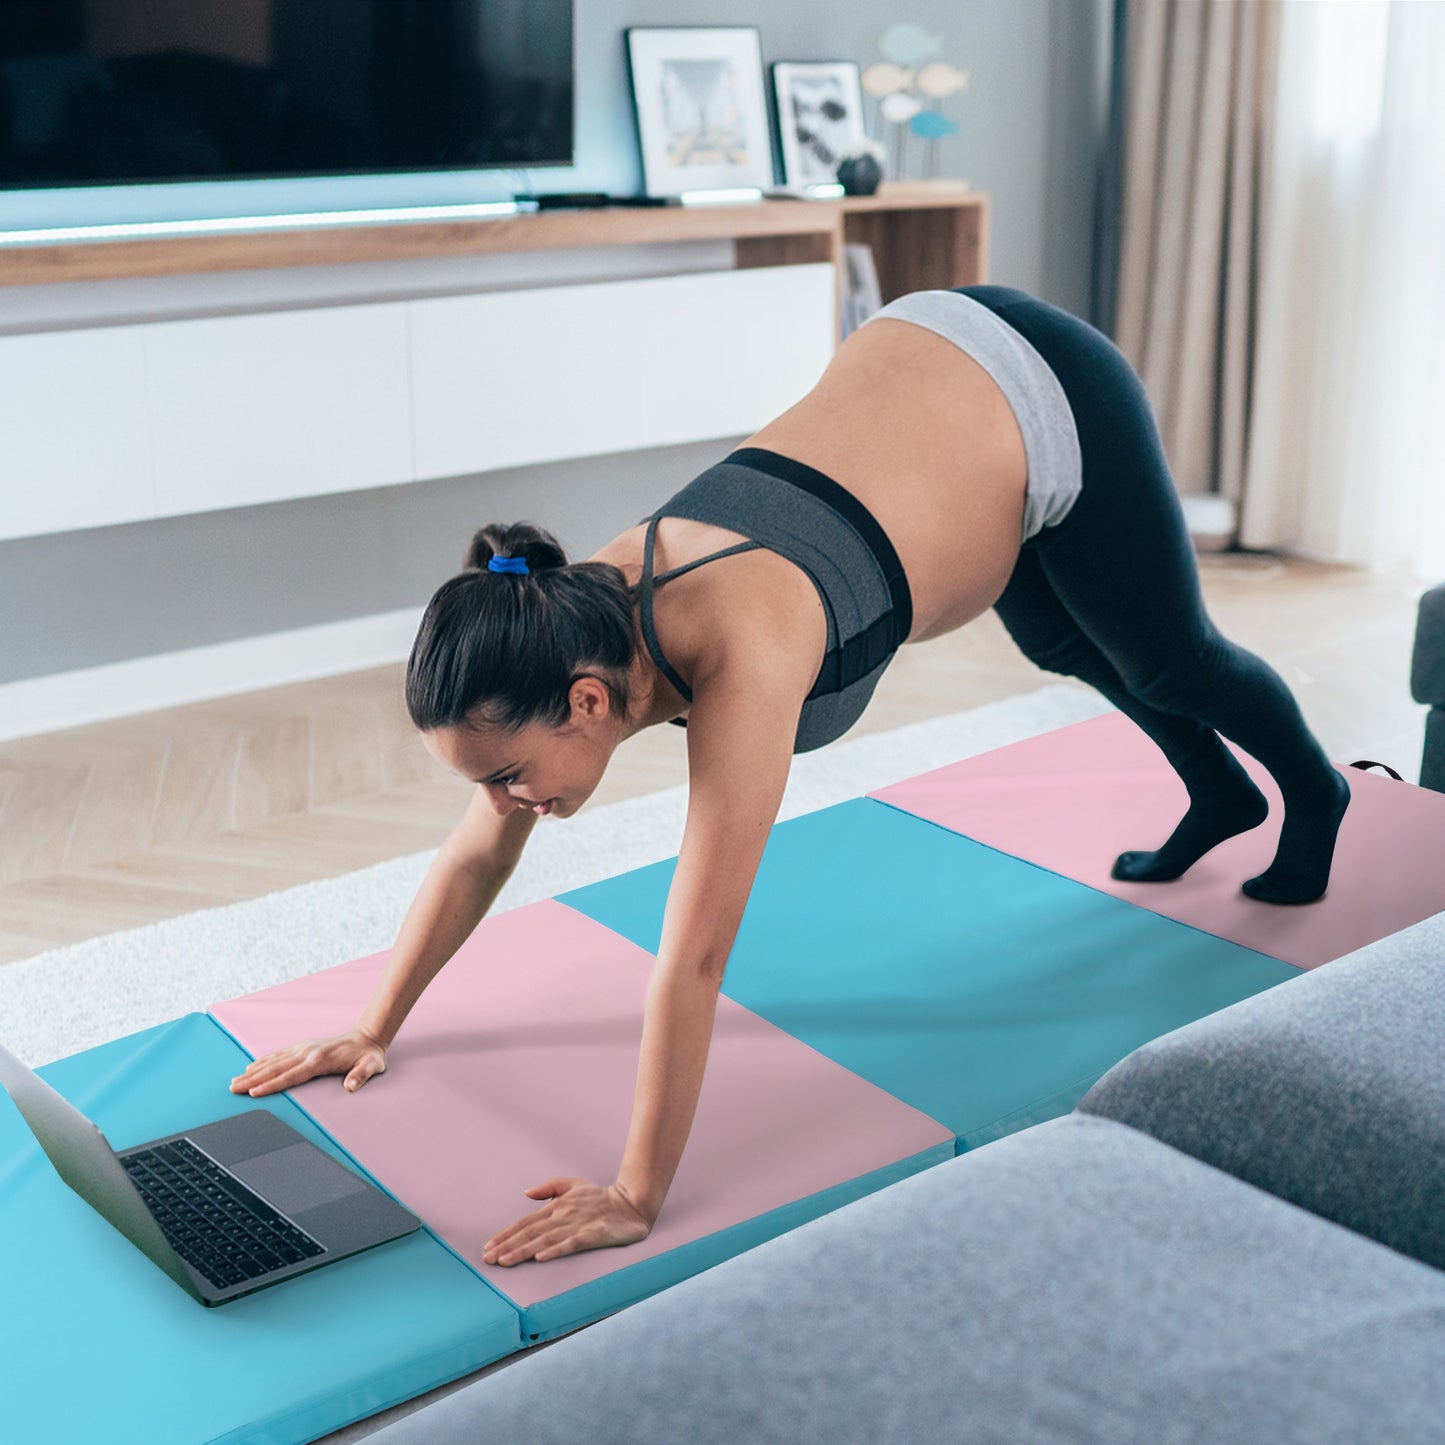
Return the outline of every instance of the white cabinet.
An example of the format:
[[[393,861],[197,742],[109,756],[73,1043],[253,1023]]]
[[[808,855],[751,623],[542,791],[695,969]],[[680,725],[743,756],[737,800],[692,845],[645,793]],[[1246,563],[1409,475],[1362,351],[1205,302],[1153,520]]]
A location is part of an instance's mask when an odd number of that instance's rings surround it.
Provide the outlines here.
[[[816,383],[830,358],[835,344],[834,269],[830,264],[815,264],[658,279],[639,289],[635,321],[640,357],[638,384],[642,445],[657,446],[750,433],[795,403]]]
[[[404,304],[387,303],[152,324],[145,327],[158,515],[182,514],[405,482],[414,479]]]
[[[817,380],[833,351],[834,267],[817,263],[88,329],[0,339],[0,538],[170,516],[748,433],[797,401]]]
[[[831,356],[834,338],[834,270],[830,263],[727,271],[423,301],[411,305],[412,370],[418,476],[458,475],[510,466],[738,435],[755,429],[798,400],[815,383]]]
[[[632,449],[642,445],[638,427],[636,289],[648,282],[590,284],[427,300],[410,304],[417,475],[439,477]]]
[[[116,523],[153,515],[154,501],[147,413],[145,364],[141,328],[107,329],[0,337],[0,537],[16,537]]]

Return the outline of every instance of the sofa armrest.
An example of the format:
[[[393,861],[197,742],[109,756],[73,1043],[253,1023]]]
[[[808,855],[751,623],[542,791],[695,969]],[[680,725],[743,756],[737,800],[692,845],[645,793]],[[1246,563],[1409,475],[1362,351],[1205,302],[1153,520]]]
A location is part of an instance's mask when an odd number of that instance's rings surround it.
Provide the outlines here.
[[[1445,1073],[1439,1064],[1445,1034],[1445,913],[1157,1039],[1116,1065],[1084,1096],[1079,1110],[1120,1121],[1310,1211],[1439,1268],[1445,1268]]]

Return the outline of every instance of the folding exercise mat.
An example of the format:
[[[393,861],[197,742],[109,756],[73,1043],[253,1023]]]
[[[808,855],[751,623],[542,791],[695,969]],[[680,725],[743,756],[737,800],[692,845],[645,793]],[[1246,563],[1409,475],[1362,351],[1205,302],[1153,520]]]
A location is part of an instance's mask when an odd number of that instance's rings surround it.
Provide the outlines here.
[[[1123,714],[1109,713],[914,778],[871,794],[872,798],[1133,904],[1304,968],[1311,968],[1417,923],[1445,908],[1445,795],[1351,767],[1340,769],[1351,785],[1352,800],[1341,827],[1328,892],[1318,902],[1299,908],[1258,903],[1240,892],[1240,884],[1269,866],[1278,841],[1283,804],[1273,780],[1255,760],[1235,751],[1270,801],[1271,815],[1263,826],[1220,844],[1177,881],[1149,884],[1116,881],[1108,873],[1118,853],[1162,845],[1188,807],[1188,793],[1151,740]]]
[[[779,824],[773,828],[724,980],[723,992],[830,1058],[947,1125],[966,1149],[1068,1110],[1103,1072],[1143,1042],[1299,974],[1285,963],[1138,908],[872,800],[859,799]],[[562,895],[559,899],[649,950],[657,949],[673,860]]]
[[[4,1360],[0,1437],[29,1445],[102,1441],[112,1445],[160,1445],[224,1440],[239,1445],[287,1445],[310,1440],[515,1352],[522,1344],[517,1313],[426,1230],[214,1309],[203,1308],[62,1183],[7,1096],[0,1092],[0,1359]],[[332,1154],[346,1157],[285,1097],[258,1101],[230,1094],[228,1084],[247,1059],[206,1015],[192,1015],[46,1066],[41,1076],[97,1122],[117,1150],[247,1109],[266,1107]]]
[[[540,1205],[522,1192],[558,1174],[608,1184],[617,1173],[631,1112],[652,955],[576,911],[550,900],[488,918],[429,986],[389,1050],[387,1071],[349,1095],[334,1076],[300,1086],[290,1096],[518,1309],[527,1342],[576,1328],[894,1180],[953,1156],[953,1132],[725,997],[719,1004],[705,1081],[686,1153],[654,1232],[641,1243],[504,1267],[482,1262],[486,1239]],[[252,1055],[344,1029],[358,1017],[388,962],[383,953],[215,1007],[214,1015]]]
[[[199,1307],[60,1182],[8,1100],[0,1096],[0,1235],[7,1432],[25,1440],[303,1442],[614,1310],[949,1155],[1068,1111],[1100,1074],[1141,1044],[1445,907],[1445,798],[1357,772],[1329,897],[1303,910],[1254,905],[1236,890],[1272,856],[1277,823],[1218,848],[1178,885],[1125,885],[1106,877],[1116,853],[1162,842],[1184,809],[1184,794],[1142,733],[1111,714],[774,827],[723,983],[707,1074],[689,1146],[656,1229],[640,1244],[507,1268],[481,1263],[483,1241],[536,1206],[522,1191],[558,1174],[614,1178],[631,1114],[644,1003],[675,859],[486,920],[414,1007],[380,1076],[352,1095],[333,1077],[260,1102],[230,1094],[228,1084],[251,1056],[353,1023],[388,961],[365,958],[55,1063],[42,1072],[124,1146],[247,1108],[268,1107],[394,1194],[429,1226],[418,1234],[212,1311]]]

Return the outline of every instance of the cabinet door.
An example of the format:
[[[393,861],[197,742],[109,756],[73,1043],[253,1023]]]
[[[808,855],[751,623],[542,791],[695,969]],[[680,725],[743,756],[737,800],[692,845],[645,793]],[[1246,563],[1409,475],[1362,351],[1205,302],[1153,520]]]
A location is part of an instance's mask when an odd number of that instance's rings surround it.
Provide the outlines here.
[[[413,387],[418,477],[435,478],[632,449],[638,446],[637,333],[633,318],[635,282],[589,284],[417,301],[410,305]]]
[[[404,302],[159,323],[145,327],[156,460],[157,504],[162,514],[190,513],[411,481],[413,472]]]
[[[116,327],[0,338],[0,536],[9,538],[138,520],[154,514],[151,456],[146,412],[144,356],[140,334],[136,328]]]
[[[755,430],[798,401],[817,382],[832,355],[835,343],[835,272],[831,264],[804,264],[655,279],[640,283],[635,321],[640,342],[640,447],[744,435]]]
[[[422,301],[410,306],[418,476],[434,477],[743,434],[756,428],[798,400],[816,382],[833,351],[835,327],[835,278],[831,264],[726,271]]]

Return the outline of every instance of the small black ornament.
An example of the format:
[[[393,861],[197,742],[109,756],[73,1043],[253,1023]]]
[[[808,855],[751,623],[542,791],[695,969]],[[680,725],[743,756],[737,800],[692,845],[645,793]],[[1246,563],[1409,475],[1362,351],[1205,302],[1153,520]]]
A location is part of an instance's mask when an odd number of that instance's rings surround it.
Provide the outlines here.
[[[838,167],[837,178],[846,194],[857,196],[871,195],[875,193],[882,179],[882,167],[872,155],[864,154],[845,159]]]

